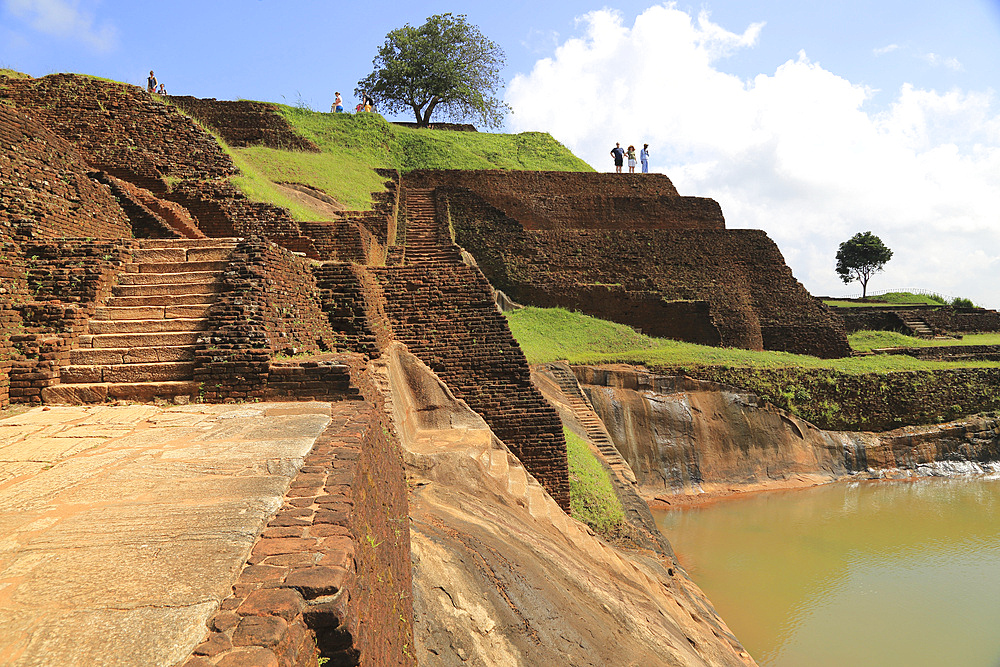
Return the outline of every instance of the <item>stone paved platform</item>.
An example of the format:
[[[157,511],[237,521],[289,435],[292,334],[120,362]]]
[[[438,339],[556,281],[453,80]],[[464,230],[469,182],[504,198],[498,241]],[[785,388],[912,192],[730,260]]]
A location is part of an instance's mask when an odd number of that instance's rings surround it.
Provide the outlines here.
[[[305,455],[331,419],[330,403],[280,403],[244,405],[197,405],[166,408],[148,405],[37,408],[0,421],[0,664],[8,666],[61,665],[174,665],[183,661],[206,634],[205,621],[227,597],[261,529],[279,506]]]

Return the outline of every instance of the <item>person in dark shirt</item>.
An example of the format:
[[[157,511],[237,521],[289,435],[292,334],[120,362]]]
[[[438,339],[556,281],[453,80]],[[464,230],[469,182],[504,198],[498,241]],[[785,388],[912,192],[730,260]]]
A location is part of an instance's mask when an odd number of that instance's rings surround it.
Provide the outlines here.
[[[613,156],[617,174],[618,173],[621,173],[623,165],[625,152],[620,146],[620,143],[616,143],[615,148],[611,150],[611,155]]]
[[[150,94],[156,92],[157,85],[158,83],[153,71],[150,71],[149,76],[147,80],[147,89]]]

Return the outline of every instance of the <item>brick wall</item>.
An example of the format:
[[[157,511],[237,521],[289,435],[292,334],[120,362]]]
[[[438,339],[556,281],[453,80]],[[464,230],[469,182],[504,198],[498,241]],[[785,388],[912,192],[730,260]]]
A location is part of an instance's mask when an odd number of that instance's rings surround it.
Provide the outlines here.
[[[476,171],[419,170],[407,173],[403,187],[422,188],[445,188],[469,190],[530,229],[725,229],[725,221],[720,207],[714,200],[696,197],[680,197],[667,176],[660,174],[613,174],[486,170]]]
[[[168,101],[215,130],[230,146],[243,147],[259,145],[276,149],[318,152],[318,147],[307,139],[296,134],[288,122],[277,110],[276,105],[262,102],[244,101],[220,101],[213,98],[202,99],[189,96],[169,96]]]
[[[938,333],[975,333],[1000,331],[1000,313],[994,310],[981,309],[956,308],[949,306],[932,306],[917,308],[875,307],[837,307],[830,309],[841,317],[848,332],[867,330],[908,331],[903,321],[909,319],[923,319]]]
[[[195,380],[203,383],[203,398],[209,402],[262,399],[266,397],[270,364],[276,351],[290,354],[311,353],[334,349],[339,337],[332,329],[320,306],[319,295],[309,262],[267,241],[245,240],[238,244],[223,280],[223,290],[210,312],[210,334],[205,336],[195,353]],[[280,382],[289,382],[288,374],[279,371]],[[320,374],[327,372],[317,369],[311,373]]]
[[[9,238],[15,234],[40,238],[73,237],[116,238],[129,237],[133,234],[128,219],[107,187],[95,182],[88,177],[89,168],[80,155],[71,145],[40,124],[5,104],[0,104],[0,183],[0,236]]]
[[[362,381],[368,401],[347,401],[334,406],[331,423],[317,441],[292,482],[281,509],[264,530],[232,592],[209,623],[209,636],[195,651],[184,667],[208,667],[213,664],[294,667],[315,665],[318,657],[328,658],[327,667],[414,665],[412,588],[406,480],[399,446],[379,397]]]
[[[201,180],[228,176],[236,173],[235,167],[213,138],[188,117],[138,87],[74,74],[53,74],[37,79],[0,79],[0,100],[7,100],[64,139],[75,145],[89,164],[155,192],[164,192],[163,177]]]
[[[6,407],[9,403],[10,371],[14,360],[19,353],[13,345],[10,337],[23,333],[20,306],[31,298],[24,276],[25,271],[23,257],[17,244],[0,237],[0,408]]]
[[[419,266],[369,269],[381,284],[387,300],[385,308],[395,336],[436,373],[454,393],[482,416],[494,431],[563,508],[568,508],[568,475],[564,437],[558,415],[531,383],[528,364],[492,299],[490,285],[478,270],[459,264],[451,266]]]
[[[56,241],[25,241],[20,248],[21,257],[18,269],[22,271],[27,299],[14,304],[19,316],[12,323],[17,330],[8,337],[14,353],[10,373],[9,401],[17,403],[37,403],[41,401],[41,389],[59,383],[59,368],[69,364],[69,351],[77,345],[77,338],[87,333],[87,323],[102,300],[108,297],[124,264],[130,262],[134,240],[95,241],[76,239],[64,239]]]
[[[774,349],[832,358],[850,354],[842,323],[796,281],[776,245],[760,230],[603,230],[585,229],[531,230],[469,192],[446,191],[456,242],[471,252],[492,284],[518,303],[543,306],[562,306],[636,327],[646,333],[704,344],[719,344],[750,349]]]
[[[323,307],[333,329],[342,336],[342,345],[347,349],[364,355],[376,359],[394,338],[392,326],[386,313],[385,295],[380,282],[364,267],[340,263],[329,263],[312,267]]]

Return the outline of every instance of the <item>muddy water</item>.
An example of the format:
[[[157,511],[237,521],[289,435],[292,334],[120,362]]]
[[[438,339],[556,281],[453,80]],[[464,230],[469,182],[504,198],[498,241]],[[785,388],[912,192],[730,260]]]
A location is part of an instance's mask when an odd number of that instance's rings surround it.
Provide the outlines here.
[[[759,494],[694,509],[656,513],[657,521],[696,583],[706,592],[723,618],[761,665],[769,667],[832,666],[951,665],[997,667],[1000,663],[1000,486],[998,478],[966,478],[892,482],[841,483],[805,490]]]

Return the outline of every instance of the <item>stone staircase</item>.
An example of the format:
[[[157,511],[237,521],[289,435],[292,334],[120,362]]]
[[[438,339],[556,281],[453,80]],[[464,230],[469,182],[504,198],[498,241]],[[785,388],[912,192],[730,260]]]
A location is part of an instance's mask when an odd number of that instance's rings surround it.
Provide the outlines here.
[[[98,308],[89,325],[89,334],[80,336],[78,348],[71,351],[70,365],[61,369],[60,384],[48,389],[54,402],[91,403],[110,399],[144,401],[198,396],[198,385],[193,379],[195,350],[199,339],[209,327],[208,312],[220,288],[222,274],[236,245],[234,239],[146,239],[139,241],[139,248],[134,254],[134,263],[126,267],[106,304]]]
[[[436,207],[431,189],[415,189],[411,188],[406,190],[406,215],[407,225],[406,232],[405,261],[406,265],[419,264],[455,264],[461,261],[460,249],[448,238],[442,238],[436,218]]]
[[[629,464],[620,454],[605,426],[594,410],[569,366],[564,363],[545,364],[545,368],[558,385],[577,419],[583,426],[590,441],[600,452],[609,466],[625,481],[635,485],[636,478]]]
[[[935,334],[933,330],[924,319],[915,316],[911,316],[908,318],[904,319],[905,326],[911,331],[914,336],[922,338],[934,338]]]

